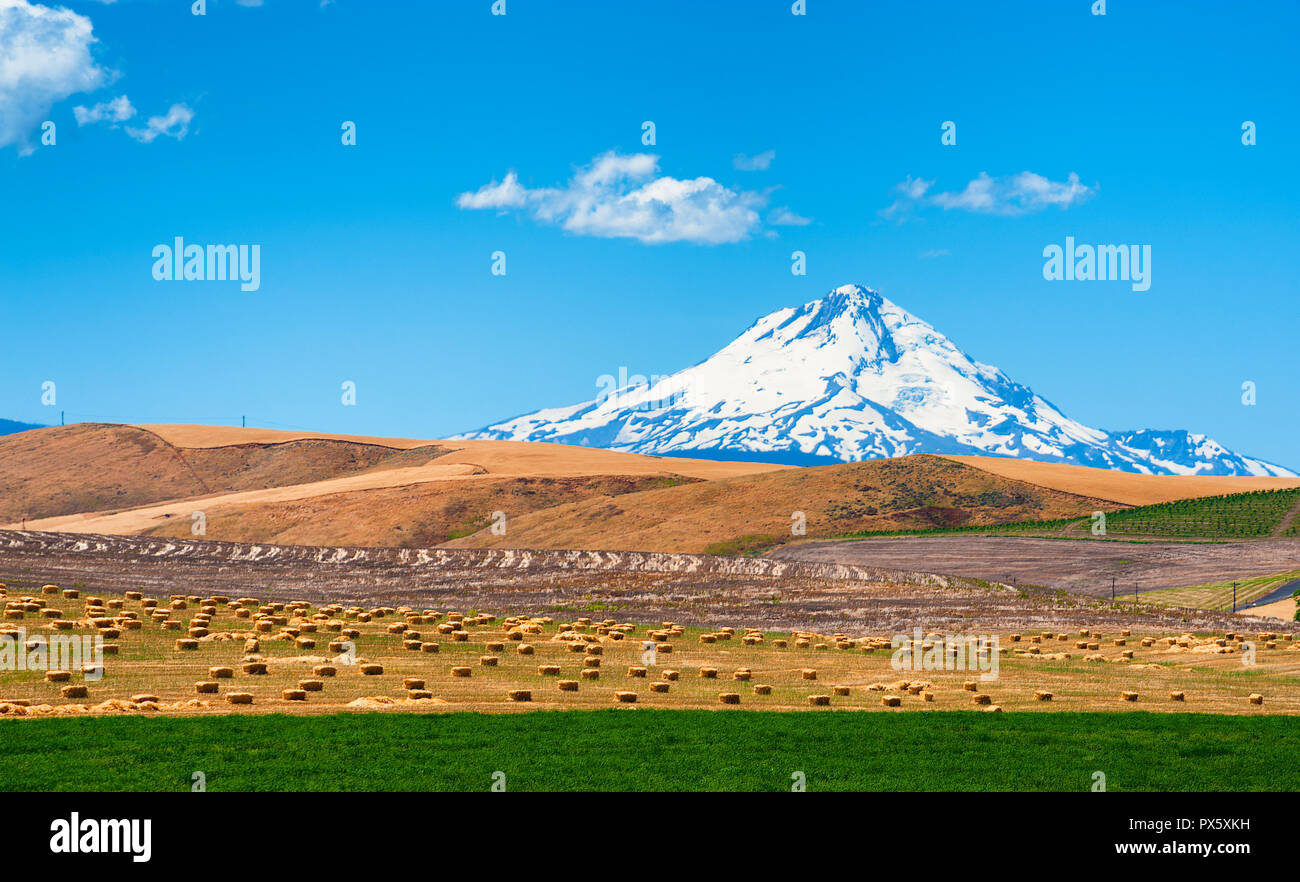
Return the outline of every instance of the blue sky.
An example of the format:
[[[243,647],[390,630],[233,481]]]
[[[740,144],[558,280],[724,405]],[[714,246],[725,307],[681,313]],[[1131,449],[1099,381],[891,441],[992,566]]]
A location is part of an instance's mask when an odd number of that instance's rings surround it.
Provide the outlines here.
[[[491,16],[491,0],[402,3],[266,0],[259,6],[208,0],[206,16],[192,16],[188,2],[70,2],[39,17],[52,59],[30,78],[0,84],[0,325],[5,329],[0,416],[43,423],[71,420],[234,423],[436,438],[533,409],[594,398],[600,374],[666,374],[708,357],[761,315],[851,282],[869,284],[1084,423],[1104,428],[1181,428],[1204,432],[1240,452],[1300,467],[1300,403],[1294,349],[1300,334],[1294,57],[1300,13],[1294,3],[1116,2],[1094,17],[1086,0],[988,4],[807,1],[807,16],[792,16],[789,2],[507,2],[506,16]],[[710,178],[673,218],[605,216],[602,192],[570,183],[606,154],[658,157],[646,176],[612,188]],[[1042,249],[1069,236],[1082,243],[1145,243],[1152,247],[1152,288],[1136,293],[1127,282],[1046,282]],[[245,293],[236,282],[155,282],[153,248],[180,235],[188,242],[260,245],[261,289]],[[13,52],[18,25],[38,20],[29,0],[0,0],[0,53]],[[515,172],[518,190],[477,211],[457,201]],[[995,180],[993,202],[980,205],[966,188],[984,173]],[[907,180],[928,182],[922,198],[908,201],[896,188]],[[57,407],[41,406],[43,381],[57,382]],[[790,274],[790,253],[807,253],[807,276]],[[357,406],[340,404],[342,381],[357,383]],[[957,145],[940,144],[941,122],[956,122]],[[357,123],[357,146],[341,144],[343,121]],[[491,274],[492,252],[507,253],[507,275]],[[1258,404],[1242,406],[1242,382],[1256,383]],[[1240,143],[1244,120],[1257,124],[1257,145]],[[40,144],[43,121],[56,123],[56,145]],[[645,120],[655,122],[656,144],[641,144]],[[736,154],[771,160],[747,171]]]

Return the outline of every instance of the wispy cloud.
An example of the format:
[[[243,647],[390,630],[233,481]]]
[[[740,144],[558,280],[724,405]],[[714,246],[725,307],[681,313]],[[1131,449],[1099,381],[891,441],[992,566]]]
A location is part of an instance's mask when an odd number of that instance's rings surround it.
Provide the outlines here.
[[[515,171],[474,191],[461,193],[456,204],[464,210],[524,210],[541,223],[556,225],[573,234],[604,238],[632,238],[649,245],[682,241],[700,244],[720,244],[740,241],[761,228],[758,210],[767,202],[764,194],[729,189],[710,177],[683,179],[660,175],[657,156],[649,154],[621,155],[611,151],[595,158],[560,187],[530,189],[521,184]]]
[[[183,102],[171,106],[164,116],[150,116],[144,128],[126,127],[126,133],[141,143],[151,143],[161,135],[182,140],[188,132],[188,127],[194,116],[194,111]]]
[[[1081,184],[1076,173],[1071,172],[1064,182],[1056,182],[1036,173],[1026,171],[1009,176],[993,178],[983,171],[960,191],[931,193],[934,182],[910,177],[895,187],[898,199],[880,213],[887,217],[900,216],[922,206],[936,206],[948,210],[959,210],[974,213],[1000,215],[1018,215],[1038,212],[1050,207],[1066,209],[1095,195],[1097,188]]]
[[[125,94],[109,101],[98,103],[89,108],[82,106],[74,106],[73,111],[78,127],[103,122],[109,123],[111,127],[116,128],[118,123],[125,121],[135,115],[136,111]]]
[[[747,171],[768,170],[776,155],[774,150],[768,150],[751,157],[743,153],[736,154],[733,158],[733,167],[738,170]]]
[[[95,41],[91,19],[64,8],[53,8],[20,0],[0,0],[0,147],[16,145],[23,156],[32,153],[31,136],[56,103],[76,93],[92,91],[104,83],[108,75],[91,57],[90,47]]]
[[[768,224],[775,226],[806,226],[813,222],[811,218],[803,217],[795,213],[785,206],[780,206],[772,210],[768,215],[767,220]]]
[[[950,255],[951,252],[947,249],[929,249],[920,252],[918,256],[922,259],[928,260]]]

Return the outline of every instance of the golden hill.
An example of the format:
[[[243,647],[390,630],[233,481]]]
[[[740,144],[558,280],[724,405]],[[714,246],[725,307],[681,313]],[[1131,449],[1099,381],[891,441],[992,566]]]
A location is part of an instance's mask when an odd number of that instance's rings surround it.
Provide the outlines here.
[[[830,537],[858,531],[985,525],[1087,515],[1102,505],[1102,501],[1008,479],[936,456],[916,456],[773,472],[645,491],[616,498],[593,498],[513,518],[504,537],[484,531],[447,544],[459,547],[585,548],[685,552],[733,553],[790,541],[796,512],[803,512],[806,538]]]
[[[805,513],[808,539],[859,531],[995,524],[1031,519],[1081,516],[1102,508],[1300,484],[1298,479],[1160,477],[990,457],[917,456],[814,468],[650,456],[546,443],[401,439],[233,427],[84,424],[0,436],[0,525],[59,531],[188,537],[194,511],[205,513],[208,539],[283,543],[423,546],[436,544],[550,548],[571,547],[687,551],[740,551],[790,540],[793,512]],[[507,514],[505,537],[483,530],[497,511]]]

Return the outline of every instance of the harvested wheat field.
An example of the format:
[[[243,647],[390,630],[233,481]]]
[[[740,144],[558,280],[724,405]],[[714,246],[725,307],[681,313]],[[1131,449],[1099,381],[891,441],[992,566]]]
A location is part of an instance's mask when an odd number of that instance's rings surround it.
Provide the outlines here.
[[[1300,478],[1215,476],[1202,475],[1188,476],[1147,475],[1114,470],[1002,457],[945,454],[945,458],[1009,479],[1023,481],[1061,492],[1092,497],[1125,505],[1137,506],[1178,500],[1262,490],[1274,490],[1300,487]]]
[[[895,713],[959,710],[1050,713],[1059,710],[1141,710],[1173,713],[1300,714],[1300,644],[1288,633],[1203,634],[1086,629],[1067,632],[998,633],[956,644],[937,633],[908,635],[915,662],[903,662],[888,634],[778,633],[747,626],[745,622],[704,629],[664,621],[644,625],[616,617],[531,615],[339,603],[267,602],[252,597],[217,595],[96,595],[50,585],[3,587],[5,649],[27,660],[0,676],[0,715],[24,718],[132,713],[181,715],[371,711],[512,711],[532,709],[588,709],[620,705],[668,709],[855,710]],[[67,636],[102,640],[102,656],[75,655],[57,642]]]

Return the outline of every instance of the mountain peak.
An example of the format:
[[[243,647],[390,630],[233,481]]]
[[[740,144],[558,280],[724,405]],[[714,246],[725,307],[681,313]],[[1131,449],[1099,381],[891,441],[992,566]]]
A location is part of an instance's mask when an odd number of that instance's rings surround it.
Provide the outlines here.
[[[940,332],[867,286],[851,284],[837,287],[819,299],[766,314],[711,358],[654,383],[609,390],[590,402],[535,412],[460,436],[467,439],[531,440],[597,446],[638,453],[774,461],[804,464],[838,462],[923,453],[995,455],[1159,474],[1294,475],[1288,469],[1230,452],[1204,436],[1160,431],[1106,432],[1072,421],[1047,401],[995,368],[971,359]]]

